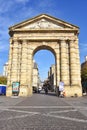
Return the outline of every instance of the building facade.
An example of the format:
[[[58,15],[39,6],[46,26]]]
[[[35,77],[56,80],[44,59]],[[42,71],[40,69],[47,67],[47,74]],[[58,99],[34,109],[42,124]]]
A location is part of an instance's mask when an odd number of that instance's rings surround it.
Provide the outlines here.
[[[8,72],[8,62],[6,62],[3,67],[3,76],[6,76],[7,78]]]
[[[56,88],[56,67],[53,63],[53,65],[51,65],[50,70],[48,72],[48,77],[52,91],[53,90],[57,89]]]
[[[33,62],[33,71],[32,75],[33,73],[32,80],[32,87],[36,88],[37,91],[39,87],[39,74],[38,67],[36,62]]]
[[[86,55],[85,60],[81,65],[81,69],[85,69],[83,68],[87,67],[87,57]]]
[[[79,51],[78,38],[79,28],[76,26],[59,19],[56,18],[45,14],[41,14],[41,15],[35,17],[18,24],[13,26],[9,28],[10,40],[9,62],[8,69],[8,81],[7,96],[11,96],[12,94],[12,88],[11,86],[13,81],[20,81],[20,91],[19,96],[27,96],[32,95],[32,86],[33,58],[34,54],[38,51],[42,49],[46,49],[50,51],[54,54],[56,63],[56,86],[58,86],[60,80],[64,81],[65,86],[66,96],[68,97],[73,96],[77,94],[78,96],[82,96],[81,78],[80,75],[80,62]]]

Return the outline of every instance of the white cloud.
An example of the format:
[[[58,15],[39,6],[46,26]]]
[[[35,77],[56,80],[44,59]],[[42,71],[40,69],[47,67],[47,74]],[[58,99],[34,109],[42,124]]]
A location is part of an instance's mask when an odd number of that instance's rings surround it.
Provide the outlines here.
[[[87,43],[79,43],[79,45],[87,46]]]
[[[26,18],[24,19],[31,17],[33,17],[31,16],[35,14],[35,10],[31,7],[27,8],[28,7],[24,8],[26,7],[22,8],[22,11],[18,13],[20,13],[19,17],[22,18]]]
[[[1,0],[0,1],[0,13],[3,13],[4,11],[4,13],[8,11],[10,10],[8,9],[12,9],[11,8],[14,3],[13,4],[12,0],[5,1]]]
[[[0,42],[0,52],[4,52],[8,50],[9,49],[9,45],[5,43],[3,43],[1,44]]]
[[[0,13],[5,13],[10,11],[11,14],[11,11],[16,8],[16,7],[19,6],[19,4],[24,4],[30,1],[29,0],[14,0],[13,2],[12,0],[0,0]],[[18,4],[18,3],[20,3]]]
[[[19,3],[24,3],[29,2],[29,0],[14,0]]]
[[[0,16],[0,41],[3,42],[3,40],[8,40],[9,38],[8,29],[11,23],[11,20],[9,18]]]
[[[38,3],[39,7],[52,7],[54,4],[54,0],[49,0],[51,1],[47,0],[44,0],[40,1],[39,5]]]
[[[81,43],[80,42],[79,47],[81,51],[85,51],[86,50],[87,52],[87,43]]]

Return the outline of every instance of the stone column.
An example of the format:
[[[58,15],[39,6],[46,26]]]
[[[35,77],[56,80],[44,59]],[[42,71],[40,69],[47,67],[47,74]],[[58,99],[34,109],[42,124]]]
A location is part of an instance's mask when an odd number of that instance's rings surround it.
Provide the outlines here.
[[[8,64],[8,68],[7,81],[7,85],[10,86],[11,86],[11,71],[12,67],[10,66],[12,66],[12,62],[13,50],[13,43],[12,39],[10,39],[10,43],[9,56]]]
[[[27,79],[27,41],[25,40],[22,41],[21,52],[21,70],[20,83],[22,86],[25,85],[23,86],[27,85],[27,81],[26,83]]]
[[[19,41],[18,50],[18,82],[20,82],[21,78],[21,66],[22,54],[22,43],[23,42]]]
[[[61,79],[64,83],[65,85],[69,85],[69,72],[68,65],[67,60],[68,62],[67,55],[67,48],[66,41],[65,40],[61,40],[60,46],[61,46],[60,50],[61,49],[60,59],[61,69],[60,67],[61,73],[60,72]]]
[[[77,76],[78,78],[77,69],[77,64],[76,55],[75,42],[76,41],[72,40],[70,42],[70,78],[71,86],[74,85],[72,86],[78,85],[78,83]]]
[[[69,42],[68,40],[66,44],[67,48],[66,46],[67,50],[67,79],[69,84],[68,84],[70,87],[70,61],[69,48]]]
[[[81,87],[81,70],[80,61],[79,50],[78,39],[76,39],[75,42],[75,46],[76,54],[76,58],[77,70],[78,77],[77,78],[79,84]]]
[[[29,76],[30,72],[29,73],[28,75],[28,41],[27,40],[23,40],[22,44],[21,53],[21,69],[20,82],[20,91],[19,96],[28,96],[29,94],[29,87],[30,83],[28,82],[29,80],[28,79],[30,75]]]
[[[29,95],[32,95],[32,86],[33,78],[32,80],[33,76],[32,73],[33,75],[33,50],[31,46],[29,45],[29,41],[28,43],[28,57],[27,61],[28,59],[27,64],[28,64],[27,73],[27,79],[29,91]]]
[[[56,57],[56,64],[55,68],[56,78],[56,86],[58,87],[60,80],[60,47],[58,42],[56,49],[55,47],[56,54],[55,59]]]
[[[13,53],[13,42],[11,38],[10,39],[10,45],[9,56],[8,65],[8,69],[7,82],[7,86],[8,86],[6,90],[6,96],[12,96],[12,89],[11,76],[12,65]]]
[[[14,82],[18,81],[18,41],[16,40],[14,40],[13,49],[13,53],[12,51],[13,56],[12,58],[12,62],[11,69],[12,67],[11,72],[11,85],[13,81]]]

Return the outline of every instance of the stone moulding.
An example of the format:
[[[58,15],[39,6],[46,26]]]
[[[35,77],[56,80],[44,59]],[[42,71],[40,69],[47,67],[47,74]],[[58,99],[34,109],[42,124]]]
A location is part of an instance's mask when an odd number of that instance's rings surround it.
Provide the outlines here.
[[[9,28],[10,42],[9,58],[8,75],[8,86],[6,95],[8,96],[12,96],[12,88],[11,86],[12,82],[16,81],[20,81],[20,89],[19,96],[28,96],[32,95],[32,60],[35,53],[41,49],[45,49],[49,50],[54,54],[55,58],[56,72],[55,77],[56,75],[56,87],[58,87],[60,79],[64,81],[65,85],[65,87],[66,97],[75,96],[75,95],[82,96],[81,80],[80,73],[80,65],[79,48],[78,41],[79,27],[64,21],[51,16],[45,14],[41,14],[41,15],[35,17],[22,22],[13,26]]]

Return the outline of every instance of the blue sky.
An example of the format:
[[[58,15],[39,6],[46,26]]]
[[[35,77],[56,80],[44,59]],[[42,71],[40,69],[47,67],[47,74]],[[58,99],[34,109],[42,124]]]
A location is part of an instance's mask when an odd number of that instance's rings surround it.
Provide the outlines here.
[[[87,15],[87,0],[49,0],[0,0],[0,74],[2,73],[3,69],[3,64],[8,61],[9,45],[9,41],[8,28],[13,25],[20,22],[38,15],[42,13],[44,13],[48,14],[65,21],[71,23],[80,27],[79,41],[80,53],[81,64],[86,59],[84,58],[87,53]],[[36,61],[38,61],[40,63],[39,65],[41,69],[43,78],[44,78],[46,71],[49,67],[49,66],[55,62],[54,56],[53,56],[51,52],[43,51],[39,52],[35,55]],[[40,57],[41,58],[43,59],[46,58],[45,61],[48,61],[51,55],[50,62],[42,63],[44,64],[40,65],[41,63]],[[39,54],[39,58],[38,56]],[[42,54],[42,58],[41,56]]]

